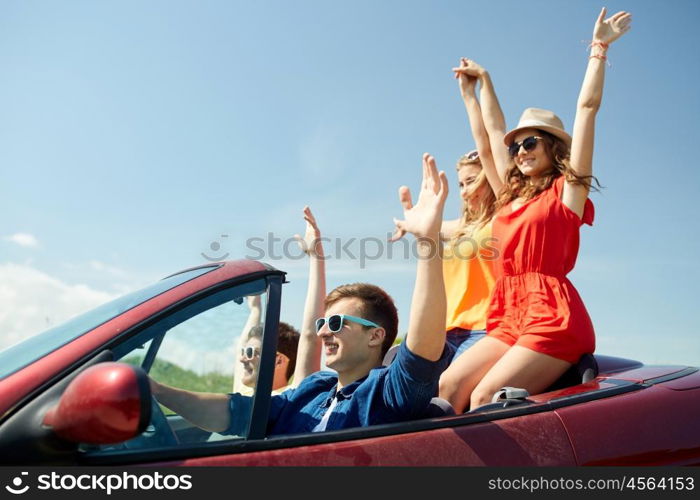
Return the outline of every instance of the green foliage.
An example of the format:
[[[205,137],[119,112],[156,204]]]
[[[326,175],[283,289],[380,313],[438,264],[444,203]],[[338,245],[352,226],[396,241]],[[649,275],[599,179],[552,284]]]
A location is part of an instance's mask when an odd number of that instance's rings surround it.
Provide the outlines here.
[[[200,375],[190,370],[185,369],[173,363],[167,361],[156,359],[151,369],[149,374],[154,380],[167,385],[187,390],[199,392],[230,393],[232,388],[232,376],[216,372],[212,372]],[[127,363],[140,366],[141,360],[137,357],[129,357],[120,361]]]

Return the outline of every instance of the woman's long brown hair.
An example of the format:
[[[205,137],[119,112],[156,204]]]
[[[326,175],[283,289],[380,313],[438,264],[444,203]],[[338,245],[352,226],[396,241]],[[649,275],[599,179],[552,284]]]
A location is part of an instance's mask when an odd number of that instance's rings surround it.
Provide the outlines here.
[[[582,176],[575,173],[570,164],[570,148],[565,142],[550,133],[537,129],[538,133],[542,135],[545,152],[551,160],[554,168],[550,173],[540,176],[537,180],[533,181],[522,173],[515,163],[515,159],[511,159],[507,169],[503,186],[496,203],[496,211],[517,198],[522,198],[526,201],[533,198],[551,186],[555,179],[564,174],[566,181],[583,186],[590,190],[599,191],[600,184],[596,176]]]

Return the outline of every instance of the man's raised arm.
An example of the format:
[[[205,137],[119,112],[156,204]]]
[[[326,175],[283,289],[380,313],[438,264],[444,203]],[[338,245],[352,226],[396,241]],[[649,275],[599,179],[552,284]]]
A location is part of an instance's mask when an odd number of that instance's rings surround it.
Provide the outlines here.
[[[411,232],[417,239],[418,260],[414,290],[411,305],[406,343],[411,352],[428,360],[435,361],[441,357],[445,346],[446,297],[443,278],[441,248],[439,233],[442,220],[444,205],[448,191],[448,183],[444,172],[438,172],[434,158],[426,153],[423,157],[423,175],[421,188],[417,203],[413,206],[409,189],[403,185],[399,191],[399,198],[404,210],[404,220],[395,220],[397,231]]]

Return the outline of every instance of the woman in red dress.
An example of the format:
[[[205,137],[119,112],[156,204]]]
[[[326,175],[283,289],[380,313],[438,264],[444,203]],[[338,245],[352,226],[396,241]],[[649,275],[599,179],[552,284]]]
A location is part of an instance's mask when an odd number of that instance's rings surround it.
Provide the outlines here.
[[[592,160],[595,117],[601,102],[608,45],[630,29],[631,15],[622,11],[606,19],[603,8],[595,24],[590,57],[578,101],[572,138],[565,132],[562,122],[552,112],[534,108],[525,109],[517,127],[506,134],[503,117],[488,73],[476,63],[469,61],[453,71],[478,78],[481,83],[481,107],[497,169],[504,182],[498,201],[498,211],[493,223],[493,234],[500,254],[496,269],[497,280],[490,304],[487,323],[488,334],[460,357],[443,373],[440,382],[440,396],[450,401],[457,412],[487,404],[501,387],[512,386],[524,388],[531,394],[542,392],[584,354],[593,352],[595,345],[593,326],[580,297],[565,275],[574,268],[579,245],[579,228],[583,223],[592,224],[594,207],[588,197],[592,180]]]

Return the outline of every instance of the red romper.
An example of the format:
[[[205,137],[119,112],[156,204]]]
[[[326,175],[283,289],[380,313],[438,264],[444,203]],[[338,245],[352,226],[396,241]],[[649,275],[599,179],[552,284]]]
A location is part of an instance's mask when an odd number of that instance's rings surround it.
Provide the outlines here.
[[[578,293],[566,276],[574,267],[579,247],[579,228],[584,223],[591,225],[594,217],[594,207],[590,200],[586,200],[583,217],[579,217],[561,201],[564,176],[556,178],[551,187],[513,211],[511,202],[498,211],[493,223],[493,237],[500,254],[495,267],[496,282],[488,312],[487,329],[489,335],[511,345],[519,345],[575,364],[582,354],[594,352],[595,347],[594,331],[590,318]]]

